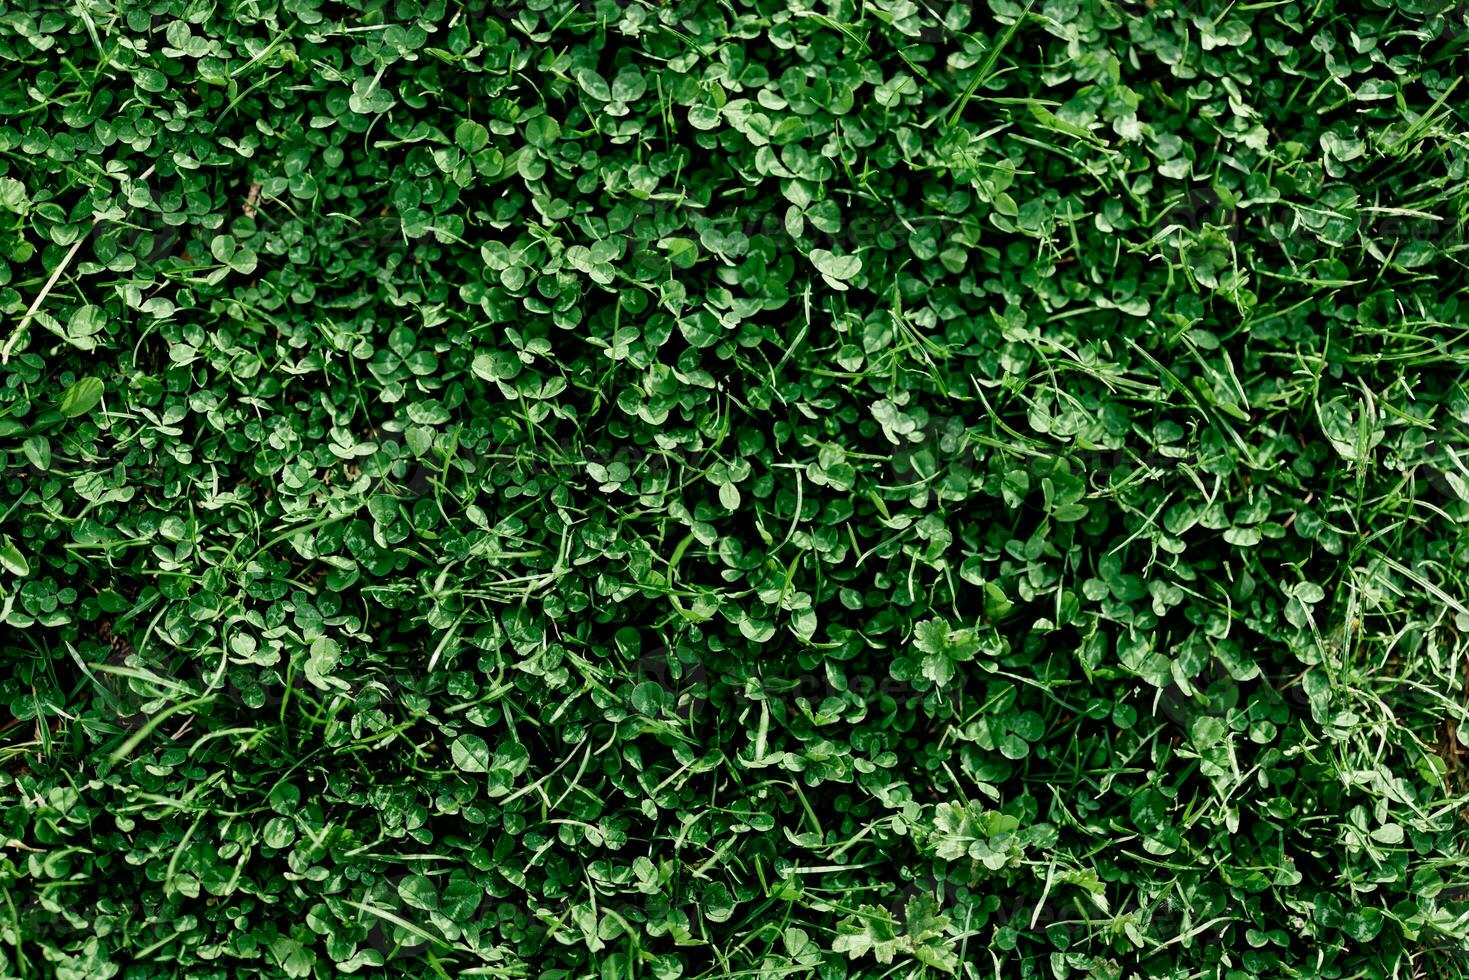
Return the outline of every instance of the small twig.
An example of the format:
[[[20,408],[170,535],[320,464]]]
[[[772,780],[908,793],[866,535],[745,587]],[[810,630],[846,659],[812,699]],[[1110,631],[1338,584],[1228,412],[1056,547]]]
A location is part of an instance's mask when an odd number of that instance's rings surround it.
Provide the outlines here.
[[[8,364],[8,360],[14,346],[21,337],[29,323],[85,241],[90,237],[90,232],[78,239],[56,267],[0,351],[0,364]],[[136,180],[141,181],[146,180],[154,171],[156,165],[151,165]],[[93,218],[93,229],[102,220],[101,215]]]

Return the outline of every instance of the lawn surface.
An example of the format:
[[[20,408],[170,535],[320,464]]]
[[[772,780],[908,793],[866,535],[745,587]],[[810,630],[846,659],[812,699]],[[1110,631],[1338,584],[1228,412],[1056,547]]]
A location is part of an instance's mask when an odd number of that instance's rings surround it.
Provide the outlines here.
[[[1302,3],[850,0],[229,0],[79,0],[0,6],[0,977],[75,978],[785,978],[1460,977],[1469,975],[1469,386],[1467,10],[1443,0]]]

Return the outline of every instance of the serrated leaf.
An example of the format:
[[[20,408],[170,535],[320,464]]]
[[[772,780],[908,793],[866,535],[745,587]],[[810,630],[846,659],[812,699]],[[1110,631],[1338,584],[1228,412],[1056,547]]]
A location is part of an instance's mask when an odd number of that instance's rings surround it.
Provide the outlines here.
[[[889,911],[877,906],[865,904],[858,906],[856,913],[837,922],[837,932],[832,944],[832,951],[856,959],[870,954],[880,964],[891,964],[904,945],[892,915]]]

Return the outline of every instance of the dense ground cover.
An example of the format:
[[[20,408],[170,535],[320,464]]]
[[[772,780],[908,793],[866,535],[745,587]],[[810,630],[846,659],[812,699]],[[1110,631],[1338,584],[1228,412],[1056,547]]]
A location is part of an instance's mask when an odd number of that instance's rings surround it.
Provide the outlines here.
[[[1439,0],[1386,3],[832,2],[80,0],[0,6],[0,657],[0,974],[9,977],[920,977],[1469,976],[1468,735],[1469,434],[1464,10]]]

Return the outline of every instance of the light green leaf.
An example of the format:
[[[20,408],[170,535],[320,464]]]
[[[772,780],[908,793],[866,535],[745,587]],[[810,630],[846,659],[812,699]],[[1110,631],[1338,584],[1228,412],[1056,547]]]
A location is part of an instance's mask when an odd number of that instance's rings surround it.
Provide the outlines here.
[[[49,470],[52,458],[52,450],[49,440],[43,435],[33,435],[23,442],[23,449],[27,458],[36,469],[43,471]]]
[[[100,379],[93,377],[85,377],[70,385],[58,403],[58,409],[66,418],[77,418],[90,412],[101,400],[104,390],[104,384]]]
[[[454,878],[446,885],[440,896],[440,911],[454,922],[466,922],[477,910],[483,898],[483,890],[472,881],[462,878]]]
[[[892,963],[896,955],[905,945],[891,913],[881,907],[864,904],[858,907],[857,913],[837,922],[837,934],[832,943],[832,952],[845,954],[853,960],[869,954],[882,964]]]
[[[432,880],[424,875],[410,875],[398,883],[398,894],[409,907],[425,911],[436,911],[439,907],[439,896]]]
[[[66,330],[69,338],[74,340],[88,338],[104,329],[106,325],[106,317],[102,308],[95,305],[83,305],[75,310],[69,319]]]
[[[359,78],[353,83],[349,106],[352,112],[363,115],[374,115],[388,111],[397,103],[395,97],[383,89],[381,80],[372,78]]]
[[[340,645],[334,640],[327,637],[318,637],[311,645],[305,665],[304,673],[308,681],[320,690],[345,689],[351,686],[344,680],[331,676],[338,664],[340,657]]]
[[[488,130],[482,125],[470,120],[466,120],[459,123],[455,131],[455,143],[467,153],[475,153],[488,144],[489,136]]]
[[[25,185],[18,179],[11,177],[0,178],[0,206],[13,213],[23,215],[29,211],[29,198]]]
[[[559,123],[548,116],[542,115],[529,120],[526,124],[525,132],[527,141],[533,146],[541,148],[547,148],[553,144],[560,138],[561,130]]]
[[[0,536],[0,566],[18,577],[24,577],[30,575],[30,567],[24,555],[15,545],[9,536]]]
[[[474,773],[488,772],[490,761],[490,752],[487,744],[482,737],[472,734],[464,734],[455,739],[451,747],[451,755],[456,766],[463,771]]]
[[[862,260],[856,255],[837,255],[825,249],[817,248],[811,251],[810,258],[818,271],[829,278],[842,281],[849,280],[859,274],[862,268]]]

